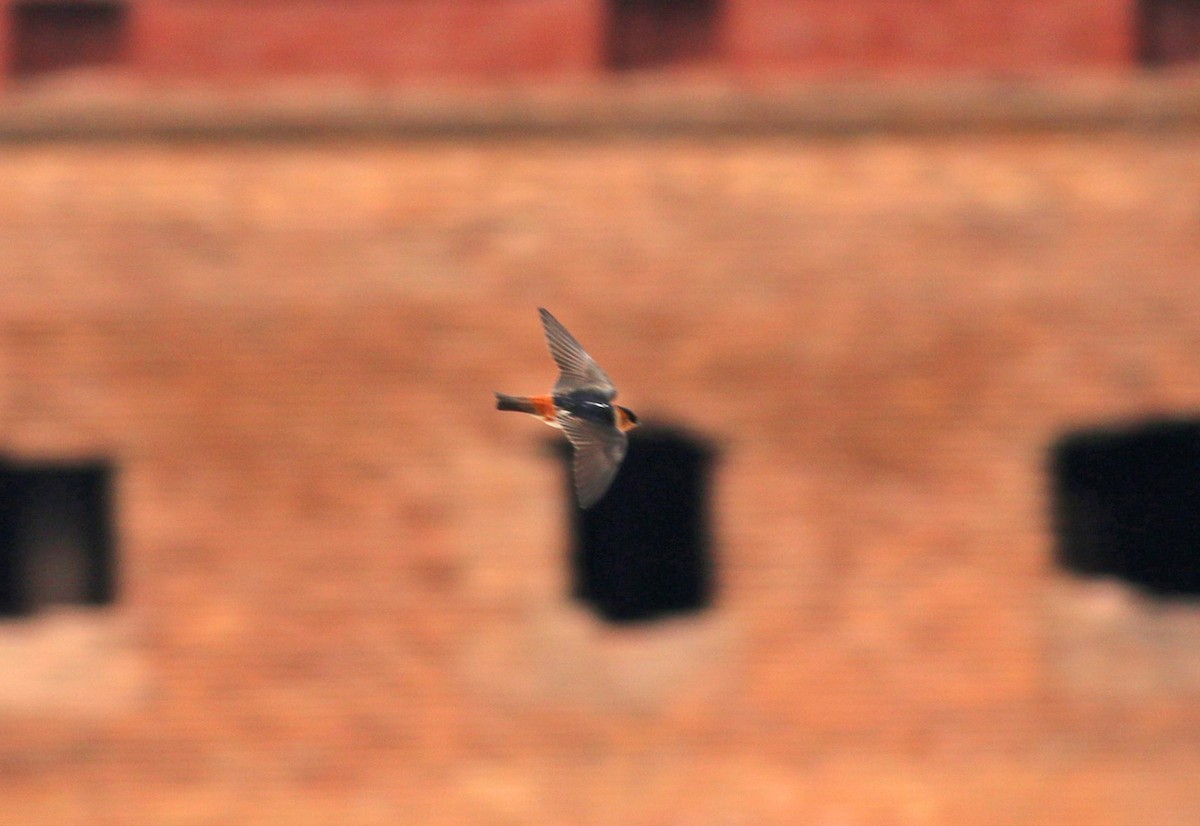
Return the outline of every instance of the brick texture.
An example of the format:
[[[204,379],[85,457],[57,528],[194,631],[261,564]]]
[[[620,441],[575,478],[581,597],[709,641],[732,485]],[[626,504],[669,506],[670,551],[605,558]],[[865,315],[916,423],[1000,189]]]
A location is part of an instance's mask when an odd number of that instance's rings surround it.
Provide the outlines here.
[[[750,78],[776,74],[811,77],[941,74],[1023,75],[1104,70],[1132,66],[1137,60],[1136,4],[1131,0],[835,0],[726,0],[716,5],[711,24],[690,18],[687,10],[660,14],[643,7],[651,32],[613,24],[621,17],[603,0],[288,0],[133,0],[129,5],[129,38],[103,72],[151,82],[243,83],[256,80],[303,77],[378,83],[594,77],[608,71],[611,58],[662,71],[721,73]],[[0,19],[6,45],[18,38],[9,15]],[[62,55],[33,57],[33,64],[71,65]]]
[[[742,0],[729,5],[728,42],[730,62],[746,71],[785,71],[816,75],[939,74],[1034,74],[1052,71],[1112,68],[1131,65],[1135,57],[1134,5],[1126,0],[1039,2],[1035,0],[1010,0],[998,3],[985,0],[947,0],[931,4],[922,0],[857,0],[851,3],[826,0],[798,3],[787,0]]]
[[[1200,812],[1200,617],[1191,605],[1160,608],[1112,583],[1078,583],[1052,567],[1045,468],[1048,446],[1069,427],[1200,405],[1200,133],[1187,129],[1001,129],[987,129],[711,134],[702,125],[665,134],[444,134],[417,141],[330,134],[314,140],[12,140],[1,148],[0,450],[26,459],[107,455],[118,469],[119,602],[97,616],[69,611],[0,626],[0,647],[50,661],[0,676],[0,793],[12,822],[39,823],[881,823],[1188,823]],[[492,410],[491,390],[541,390],[553,376],[533,308],[550,306],[619,381],[623,398],[646,419],[695,428],[720,448],[713,502],[720,597],[697,617],[635,627],[608,627],[568,600],[563,486],[542,427]]]
[[[352,2],[305,0],[284,3],[237,0],[157,0],[139,8],[136,63],[150,76],[249,78],[300,74],[326,77],[409,78],[580,74],[597,66],[601,45],[601,8],[588,0],[469,0],[449,4],[432,0],[356,0]]]

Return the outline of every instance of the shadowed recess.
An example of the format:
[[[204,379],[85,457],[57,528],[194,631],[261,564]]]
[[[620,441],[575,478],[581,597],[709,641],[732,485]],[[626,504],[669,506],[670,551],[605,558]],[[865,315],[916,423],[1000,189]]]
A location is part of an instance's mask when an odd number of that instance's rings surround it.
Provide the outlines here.
[[[115,589],[111,483],[113,474],[109,464],[102,462],[36,464],[0,462],[0,616],[22,616],[49,605],[101,605],[113,602]]]
[[[1081,430],[1066,434],[1051,448],[1051,470],[1057,563],[1079,575],[1116,577],[1152,593],[1164,595],[1200,595],[1200,419],[1156,419],[1118,427]]]
[[[605,47],[607,68],[618,71],[702,64],[718,57],[721,38],[721,18],[720,0],[608,0],[608,27]]]
[[[103,0],[71,1],[23,0],[9,6],[9,70],[14,77],[23,78],[59,71],[119,65],[126,60],[129,50],[129,11],[127,2],[107,2]]]
[[[1138,61],[1145,66],[1157,67],[1200,63],[1200,0],[1138,0],[1136,12],[1136,30]]]
[[[599,502],[586,511],[576,507],[571,477],[571,449],[564,443],[557,449],[563,459],[566,483],[564,492],[570,515],[573,546],[571,550],[572,595],[611,622],[634,622],[699,611],[712,604],[715,574],[712,549],[709,494],[713,449],[699,438],[674,428],[643,426],[630,434],[629,451],[611,488]]]

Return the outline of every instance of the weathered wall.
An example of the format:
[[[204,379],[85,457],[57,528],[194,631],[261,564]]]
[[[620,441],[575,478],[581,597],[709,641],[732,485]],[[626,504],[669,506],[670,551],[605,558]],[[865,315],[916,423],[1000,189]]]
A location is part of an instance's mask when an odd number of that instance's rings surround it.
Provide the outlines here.
[[[0,791],[14,823],[85,823],[1188,823],[1199,813],[1200,613],[1191,605],[1153,607],[1113,586],[1079,584],[1052,568],[1044,461],[1051,440],[1077,424],[1200,406],[1200,134],[1190,129],[1012,129],[993,116],[991,129],[808,131],[536,131],[491,138],[471,128],[407,137],[252,140],[215,134],[186,140],[12,139],[0,149],[0,451],[28,458],[106,454],[118,466],[121,597],[115,606],[0,625],[6,660],[35,663],[0,677]],[[623,399],[648,419],[688,424],[721,446],[713,503],[719,559],[719,602],[697,617],[629,628],[604,626],[567,599],[562,484],[536,423],[492,411],[491,390],[540,390],[553,376],[533,308],[550,306],[620,382]]]

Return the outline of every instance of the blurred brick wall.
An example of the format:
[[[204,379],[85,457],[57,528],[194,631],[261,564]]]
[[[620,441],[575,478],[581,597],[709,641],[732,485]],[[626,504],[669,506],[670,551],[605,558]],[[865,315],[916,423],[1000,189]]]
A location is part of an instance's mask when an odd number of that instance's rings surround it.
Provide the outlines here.
[[[7,817],[22,823],[1043,823],[1189,823],[1200,811],[1200,615],[1192,605],[1154,606],[1114,585],[1076,583],[1051,567],[1045,450],[1067,427],[1200,404],[1200,134],[1193,128],[1112,128],[1104,118],[1006,129],[1001,107],[974,128],[891,131],[882,125],[905,96],[895,89],[874,128],[711,132],[701,122],[664,133],[537,129],[492,138],[470,127],[402,138],[250,139],[236,129],[183,140],[13,139],[1,148],[0,450],[26,458],[107,454],[119,471],[120,601],[103,612],[62,612],[0,626],[0,650],[34,663],[0,677],[0,784]],[[538,424],[492,411],[491,390],[540,390],[553,376],[533,308],[550,306],[619,381],[624,399],[647,419],[687,424],[715,440],[721,452],[713,502],[719,560],[719,603],[693,618],[627,628],[604,626],[566,598],[563,486]],[[1143,111],[1189,105],[1150,87]],[[618,112],[628,104],[596,91],[586,107]]]
[[[214,76],[250,77],[313,73],[325,77],[437,77],[534,75],[571,76],[594,70],[602,47],[602,8],[591,0],[457,0],[451,4],[434,0],[333,0],[293,0],[285,3],[238,0],[151,0],[138,7],[135,62],[151,76],[208,78]]]
[[[905,74],[1037,74],[1130,67],[1137,60],[1134,0],[807,0],[728,0],[718,5],[711,33],[705,24],[699,57],[687,13],[642,10],[651,29],[679,29],[675,35],[655,30],[649,43],[611,43],[614,10],[603,0],[327,0],[130,0],[128,46],[107,57],[107,70],[153,81],[233,82],[294,76],[411,81],[589,77],[606,71],[607,56],[634,49],[646,64],[668,69],[699,67],[746,76],[781,73],[801,76]],[[16,34],[10,14],[0,17],[5,63]],[[71,66],[76,61],[45,57],[47,65]]]
[[[809,0],[731,0],[728,6],[730,62],[748,71],[781,70],[809,74],[970,73],[1035,74],[1049,71],[1099,69],[1132,65],[1135,57],[1135,4],[1129,0],[1060,0],[1051,3],[1038,0],[947,0],[933,4],[924,0]]]

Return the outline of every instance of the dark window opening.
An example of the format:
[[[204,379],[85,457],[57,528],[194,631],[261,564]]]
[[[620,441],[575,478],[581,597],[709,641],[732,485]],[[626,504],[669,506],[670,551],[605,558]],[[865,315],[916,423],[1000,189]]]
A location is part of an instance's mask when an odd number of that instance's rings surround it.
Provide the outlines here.
[[[572,594],[610,622],[634,622],[699,611],[709,606],[713,600],[714,576],[709,518],[709,474],[713,453],[708,446],[678,430],[643,426],[631,433],[629,451],[616,478],[606,495],[587,511],[577,508],[570,476],[570,447],[564,449],[574,546],[571,553]]]
[[[1147,66],[1166,66],[1200,61],[1200,0],[1140,0],[1138,7],[1138,56],[1141,64]]]
[[[609,19],[606,49],[606,63],[611,70],[625,70],[707,63],[715,58],[719,51],[720,0],[609,0]]]
[[[1057,561],[1068,570],[1083,576],[1113,576],[1158,595],[1200,595],[1200,420],[1155,420],[1122,428],[1087,430],[1066,435],[1053,447],[1051,458],[1054,527],[1057,537]]]
[[[101,605],[113,602],[115,582],[111,509],[111,469],[104,463],[56,464],[22,464],[0,463],[0,616],[26,615],[53,604]]]
[[[128,8],[126,2],[101,2],[97,0],[77,0],[73,2],[42,2],[27,0],[10,6],[10,71],[13,76],[23,78],[61,70],[118,65],[125,60],[129,46]]]

